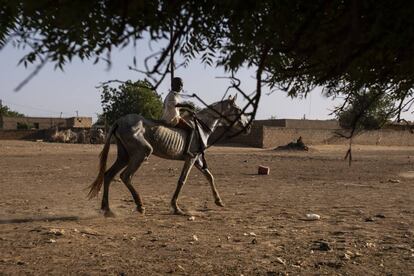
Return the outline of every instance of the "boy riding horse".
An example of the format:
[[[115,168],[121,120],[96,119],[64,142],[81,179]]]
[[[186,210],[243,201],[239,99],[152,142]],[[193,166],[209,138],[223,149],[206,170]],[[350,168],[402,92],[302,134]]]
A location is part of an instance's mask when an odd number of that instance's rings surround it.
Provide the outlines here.
[[[194,157],[194,154],[190,152],[190,148],[191,144],[194,134],[194,127],[184,119],[180,116],[180,108],[185,108],[189,109],[193,112],[194,107],[189,104],[181,103],[180,97],[180,93],[183,87],[183,82],[181,78],[175,77],[172,81],[172,85],[171,90],[166,97],[164,101],[163,108],[162,120],[170,126],[184,129],[189,132],[189,133],[185,149],[185,153],[190,157]]]

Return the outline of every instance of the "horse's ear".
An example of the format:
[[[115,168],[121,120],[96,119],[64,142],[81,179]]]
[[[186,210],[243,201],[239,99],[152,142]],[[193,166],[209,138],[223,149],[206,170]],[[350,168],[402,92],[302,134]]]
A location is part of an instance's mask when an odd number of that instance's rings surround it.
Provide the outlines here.
[[[228,100],[233,103],[235,102],[237,98],[237,94],[234,96],[229,95]]]

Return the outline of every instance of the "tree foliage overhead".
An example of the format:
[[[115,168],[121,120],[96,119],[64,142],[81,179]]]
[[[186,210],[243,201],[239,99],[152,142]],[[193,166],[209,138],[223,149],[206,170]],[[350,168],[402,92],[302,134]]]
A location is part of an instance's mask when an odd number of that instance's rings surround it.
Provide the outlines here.
[[[257,84],[255,93],[250,97],[243,93],[253,107],[252,118],[254,117],[261,94],[261,87],[266,84],[270,89],[281,88],[294,97],[305,95],[316,86],[323,86],[328,97],[344,96],[347,102],[352,99],[352,92],[374,88],[397,105],[396,115],[413,101],[414,71],[414,25],[412,19],[414,1],[368,0],[364,1],[352,0],[302,0],[290,1],[280,0],[246,1],[200,0],[176,1],[164,0],[128,0],[124,1],[106,0],[16,1],[0,0],[0,48],[11,41],[17,46],[30,48],[29,53],[21,59],[22,63],[36,63],[41,65],[48,61],[61,68],[75,56],[85,59],[103,60],[110,61],[111,50],[115,47],[123,47],[149,36],[151,41],[171,41],[168,45],[147,59],[144,66],[135,62],[136,69],[144,72],[153,79],[162,80],[168,72],[169,53],[173,50],[181,55],[186,61],[197,58],[209,65],[223,66],[228,72],[234,72],[244,66],[257,68]],[[236,83],[233,88],[240,89]]]
[[[147,80],[134,82],[128,81],[116,88],[105,85],[102,88],[101,101],[103,109],[102,117],[104,117],[109,125],[111,124],[116,120],[125,115],[133,113],[140,114],[147,118],[158,119],[162,113],[162,103],[161,98],[152,88],[152,87]]]

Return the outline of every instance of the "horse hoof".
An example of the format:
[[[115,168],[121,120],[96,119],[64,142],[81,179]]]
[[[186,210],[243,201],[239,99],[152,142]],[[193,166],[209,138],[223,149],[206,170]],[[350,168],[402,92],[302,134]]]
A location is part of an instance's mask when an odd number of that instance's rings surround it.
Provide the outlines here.
[[[187,216],[187,214],[183,211],[180,209],[178,208],[173,210],[173,214],[176,215]]]
[[[104,216],[107,217],[115,217],[115,214],[110,210],[104,210]]]
[[[139,206],[138,205],[136,210],[140,213],[143,214],[145,214],[145,207]]]
[[[225,207],[224,203],[220,200],[216,200],[215,203],[216,205],[221,207]]]

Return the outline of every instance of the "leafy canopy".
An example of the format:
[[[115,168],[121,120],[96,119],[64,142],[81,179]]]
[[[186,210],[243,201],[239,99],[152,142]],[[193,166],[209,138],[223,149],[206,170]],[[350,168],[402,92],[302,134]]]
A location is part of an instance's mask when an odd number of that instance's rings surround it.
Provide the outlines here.
[[[34,63],[43,64],[48,61],[61,68],[74,57],[110,61],[111,50],[115,47],[123,47],[145,37],[155,42],[167,40],[171,42],[148,59],[144,66],[133,61],[135,67],[155,79],[163,79],[168,72],[169,54],[171,50],[180,54],[186,61],[197,58],[209,65],[222,66],[229,72],[234,72],[244,66],[257,68],[257,86],[254,95],[249,97],[248,104],[253,106],[252,119],[255,115],[263,84],[272,89],[279,88],[288,92],[291,97],[304,96],[316,86],[324,87],[326,94],[331,97],[342,96],[349,100],[347,96],[357,91],[376,87],[400,108],[398,113],[413,100],[414,73],[413,66],[414,25],[412,19],[414,1],[368,0],[364,1],[346,0],[298,0],[294,1],[276,0],[246,0],[242,1],[220,0],[152,0],[128,0],[124,1],[106,0],[65,0],[57,1],[1,0],[0,5],[0,48],[9,42],[19,47],[28,47],[29,53],[21,59],[22,64]]]
[[[111,87],[107,85],[103,86],[102,90],[101,99],[103,110],[102,116],[107,119],[107,123],[111,124],[116,120],[125,115],[133,113],[140,114],[147,118],[158,119],[162,113],[162,103],[161,98],[152,88],[152,87],[147,80],[134,82],[128,81],[116,88]]]

